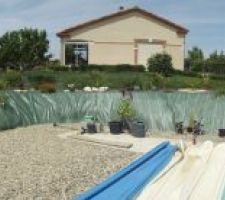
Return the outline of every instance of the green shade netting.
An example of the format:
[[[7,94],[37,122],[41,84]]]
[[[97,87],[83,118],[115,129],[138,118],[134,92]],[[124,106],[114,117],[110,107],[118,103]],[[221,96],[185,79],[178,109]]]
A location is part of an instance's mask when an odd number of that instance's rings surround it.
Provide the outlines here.
[[[91,115],[98,119],[98,121],[106,123],[117,118],[117,109],[123,94],[118,92],[96,93],[74,92],[59,92],[52,94],[45,94],[37,92],[17,93],[19,92],[1,92],[0,94],[8,97],[7,103],[4,107],[0,106],[0,129],[8,129],[20,126],[26,126],[34,124],[49,123],[57,122],[62,123],[81,121],[85,115]],[[184,121],[187,126],[191,114],[194,115],[196,119],[201,119],[205,129],[209,132],[214,132],[220,128],[225,128],[225,96],[216,97],[214,93],[192,93],[178,92],[170,93],[149,91],[147,92],[133,92],[133,100],[135,108],[137,112],[137,118],[138,118],[144,121],[148,129],[162,131],[173,131],[174,129],[175,122]]]

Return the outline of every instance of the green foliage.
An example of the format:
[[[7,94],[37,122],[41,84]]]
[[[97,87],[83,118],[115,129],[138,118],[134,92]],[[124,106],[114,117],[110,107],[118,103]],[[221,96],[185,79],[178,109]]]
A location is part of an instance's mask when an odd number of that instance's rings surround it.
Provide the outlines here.
[[[193,47],[192,49],[188,51],[188,56],[185,60],[185,68],[188,68],[186,69],[194,71],[198,72],[201,72],[205,70],[204,55],[203,51],[198,47],[194,46],[196,47]]]
[[[47,55],[47,54],[49,47],[49,42],[47,38],[47,34],[46,31],[40,31],[36,29],[30,29],[24,28],[26,29],[21,29],[17,31],[8,32],[3,35],[0,39],[0,64],[3,68],[7,68],[7,67],[15,69],[28,69],[42,64],[49,59],[49,55]]]
[[[204,60],[199,60],[192,63],[192,71],[195,72],[207,72],[207,62]]]
[[[188,58],[192,65],[193,62],[200,61],[204,60],[204,55],[203,51],[199,48],[195,46],[196,47],[194,47],[190,50],[188,52]]]
[[[26,89],[33,88],[37,88],[39,84],[44,83],[54,83],[57,87],[57,89],[69,89],[68,85],[72,86],[72,90],[77,89],[82,89],[87,86],[94,87],[108,87],[111,89],[115,89],[119,90],[122,89],[127,88],[131,89],[137,86],[142,90],[161,89],[173,89],[186,88],[209,89],[216,90],[224,87],[225,83],[225,75],[207,74],[203,75],[200,73],[175,71],[169,76],[166,77],[161,74],[157,73],[148,72],[144,73],[132,72],[120,72],[114,73],[94,71],[92,72],[68,71],[53,71],[49,69],[45,70],[41,70],[29,71],[22,72],[12,71],[4,72],[0,74],[0,90],[18,88],[22,83]]]
[[[4,80],[1,80],[0,78],[0,90],[4,90],[8,88],[7,87],[8,83]]]
[[[57,73],[57,71],[61,72],[62,70],[62,72],[66,71],[70,71],[70,68],[67,66],[61,65],[59,60],[52,60],[54,61],[50,61],[46,63],[45,68],[46,69],[52,71],[56,71]]]
[[[50,72],[50,73],[42,71],[33,71],[29,73],[27,73],[27,80],[28,78],[29,82],[34,83],[49,82],[54,83],[56,82],[56,76],[55,74]]]
[[[22,80],[22,78],[21,73],[13,70],[7,70],[7,71],[4,76],[4,79],[3,79],[7,86],[10,87],[14,87],[20,84]]]
[[[39,83],[39,84],[35,86],[35,89],[41,92],[46,93],[52,93],[56,92],[56,84],[51,82],[52,83],[48,82],[43,82]]]
[[[204,55],[201,49],[194,47],[193,49],[188,52],[188,58],[186,58],[185,62],[186,68],[190,67],[192,71],[197,72],[215,74],[219,74],[217,75],[225,74],[225,55],[223,51],[222,51],[219,53],[216,51],[211,54],[210,54],[209,58],[205,59],[204,60]]]
[[[168,75],[173,71],[172,59],[170,55],[165,53],[161,54],[157,54],[148,59],[148,67],[149,71],[154,72],[156,72],[167,76]]]
[[[99,72],[94,71],[89,74],[88,82],[89,82],[91,87],[99,87],[104,86],[105,82],[105,79],[104,74],[103,74]]]
[[[153,78],[153,85],[158,88],[160,89],[161,87],[161,89],[165,88],[167,80],[164,76],[158,73],[155,73],[155,74]]]
[[[217,51],[215,51],[215,52],[211,54],[207,60],[207,71],[211,73],[220,74],[225,74],[225,56],[223,52],[222,51],[219,55]]]
[[[96,65],[92,64],[87,66],[86,65],[82,65],[78,67],[71,67],[73,68],[77,68],[74,70],[81,71],[94,71],[111,72],[124,72],[128,71],[133,72],[143,72],[145,71],[145,67],[142,65],[131,65],[127,64],[111,65]]]
[[[66,66],[58,65],[54,65],[56,66],[49,66],[51,67],[47,66],[47,69],[54,71],[63,72],[70,71],[70,68]]]
[[[120,119],[130,119],[134,117],[135,117],[136,113],[136,112],[132,103],[131,100],[121,100],[120,104],[117,111],[118,115],[122,118]]]

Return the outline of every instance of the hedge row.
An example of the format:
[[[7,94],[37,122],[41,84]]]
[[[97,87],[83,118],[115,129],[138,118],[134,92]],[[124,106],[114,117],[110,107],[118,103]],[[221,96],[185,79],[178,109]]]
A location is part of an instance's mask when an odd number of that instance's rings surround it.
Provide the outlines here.
[[[192,71],[197,72],[203,72],[217,74],[225,74],[225,61],[200,61],[193,63],[192,70]]]
[[[96,71],[113,72],[124,72],[128,71],[133,72],[145,72],[146,70],[145,66],[141,65],[131,65],[127,64],[111,65],[97,65],[91,64],[93,65],[74,66],[69,67],[67,66],[59,66],[61,65],[46,67],[55,71],[71,71],[69,70],[76,71]]]

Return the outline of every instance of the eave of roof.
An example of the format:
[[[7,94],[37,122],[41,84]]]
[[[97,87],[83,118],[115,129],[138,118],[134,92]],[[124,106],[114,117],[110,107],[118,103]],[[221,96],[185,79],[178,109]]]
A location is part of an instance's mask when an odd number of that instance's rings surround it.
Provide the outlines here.
[[[92,20],[66,29],[62,31],[57,33],[57,36],[62,38],[64,37],[68,37],[70,34],[71,33],[75,31],[86,27],[103,21],[114,18],[115,17],[122,16],[133,12],[137,12],[142,14],[148,17],[161,21],[161,22],[166,24],[177,29],[177,32],[182,34],[186,34],[190,31],[189,30],[169,20],[152,13],[138,7],[134,7],[132,8],[120,11],[117,12],[109,15],[104,16],[100,18]]]

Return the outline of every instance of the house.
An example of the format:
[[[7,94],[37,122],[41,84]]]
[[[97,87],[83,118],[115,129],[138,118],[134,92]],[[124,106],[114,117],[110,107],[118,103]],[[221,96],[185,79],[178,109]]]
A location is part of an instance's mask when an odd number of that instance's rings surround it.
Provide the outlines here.
[[[117,64],[146,65],[148,58],[157,53],[166,52],[172,56],[173,64],[175,69],[184,70],[185,44],[185,38],[188,32],[187,29],[177,24],[159,16],[137,7],[126,9],[127,10],[122,9],[115,13],[96,19],[78,25],[64,30],[56,34],[61,40],[61,63],[65,65],[96,64],[108,64],[112,65]]]

